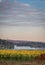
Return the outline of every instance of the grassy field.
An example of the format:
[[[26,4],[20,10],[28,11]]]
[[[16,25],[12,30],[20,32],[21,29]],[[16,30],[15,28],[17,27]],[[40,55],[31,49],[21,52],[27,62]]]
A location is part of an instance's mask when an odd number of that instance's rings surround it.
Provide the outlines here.
[[[45,65],[45,50],[0,50],[0,65]]]

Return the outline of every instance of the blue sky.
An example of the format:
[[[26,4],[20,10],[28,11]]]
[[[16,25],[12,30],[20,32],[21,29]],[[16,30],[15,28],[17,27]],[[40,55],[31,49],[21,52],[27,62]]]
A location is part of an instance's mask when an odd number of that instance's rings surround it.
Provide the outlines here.
[[[8,38],[9,39],[22,40],[28,40],[31,41],[29,40],[34,41],[45,41],[45,0],[0,0],[0,38],[7,39]]]
[[[17,0],[17,1],[22,3],[26,3],[30,4],[39,9],[45,9],[45,0]],[[15,0],[10,0],[10,2],[13,2]]]
[[[27,3],[32,5],[37,8],[41,9],[45,9],[45,0],[16,0],[23,3]]]

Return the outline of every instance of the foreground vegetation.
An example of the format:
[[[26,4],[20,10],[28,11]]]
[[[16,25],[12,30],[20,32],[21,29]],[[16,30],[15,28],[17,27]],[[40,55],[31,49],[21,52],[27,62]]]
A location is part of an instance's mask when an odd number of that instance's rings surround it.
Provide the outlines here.
[[[45,60],[43,61],[35,61],[37,60],[29,61],[25,61],[21,62],[17,61],[13,61],[3,60],[5,61],[0,61],[0,65],[45,65]]]
[[[0,65],[45,65],[45,50],[0,50]]]
[[[0,60],[14,60],[18,61],[16,60],[21,61],[27,61],[31,60],[31,61],[35,59],[33,58],[35,58],[41,55],[41,54],[45,54],[45,50],[0,50]]]

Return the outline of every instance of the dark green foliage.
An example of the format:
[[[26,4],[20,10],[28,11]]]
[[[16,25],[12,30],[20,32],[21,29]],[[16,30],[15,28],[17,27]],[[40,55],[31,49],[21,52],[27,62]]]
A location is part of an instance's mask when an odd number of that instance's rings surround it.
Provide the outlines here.
[[[30,55],[24,55],[20,54],[14,55],[6,54],[8,55],[4,54],[6,55],[0,54],[0,60],[11,60],[22,61],[27,61],[31,60],[32,61],[35,57],[33,55],[29,56]]]

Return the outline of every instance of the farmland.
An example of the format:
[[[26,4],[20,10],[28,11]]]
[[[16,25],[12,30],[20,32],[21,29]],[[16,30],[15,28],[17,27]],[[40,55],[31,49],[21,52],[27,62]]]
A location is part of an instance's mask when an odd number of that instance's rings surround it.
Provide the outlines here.
[[[30,60],[37,56],[42,55],[40,54],[45,54],[45,50],[0,50],[0,59],[5,59],[9,60],[7,59],[18,60]]]
[[[45,65],[45,59],[43,60],[37,59],[36,61],[35,57],[37,57],[41,55],[42,56],[41,54],[44,54],[45,57],[45,50],[7,50],[3,49],[5,50],[0,50],[0,65]]]
[[[38,42],[34,42],[22,41],[12,41],[4,40],[0,40],[0,65],[45,65],[45,43]],[[21,46],[30,46],[31,48],[35,47],[33,48],[44,48],[44,50],[40,49],[42,50],[35,50],[37,49],[33,50],[29,49],[31,50],[20,50],[22,49],[18,50],[14,50],[14,45]]]
[[[39,55],[45,53],[45,50],[7,50],[3,49],[5,50],[0,50],[0,54],[8,54],[13,55],[17,54],[28,55]]]

